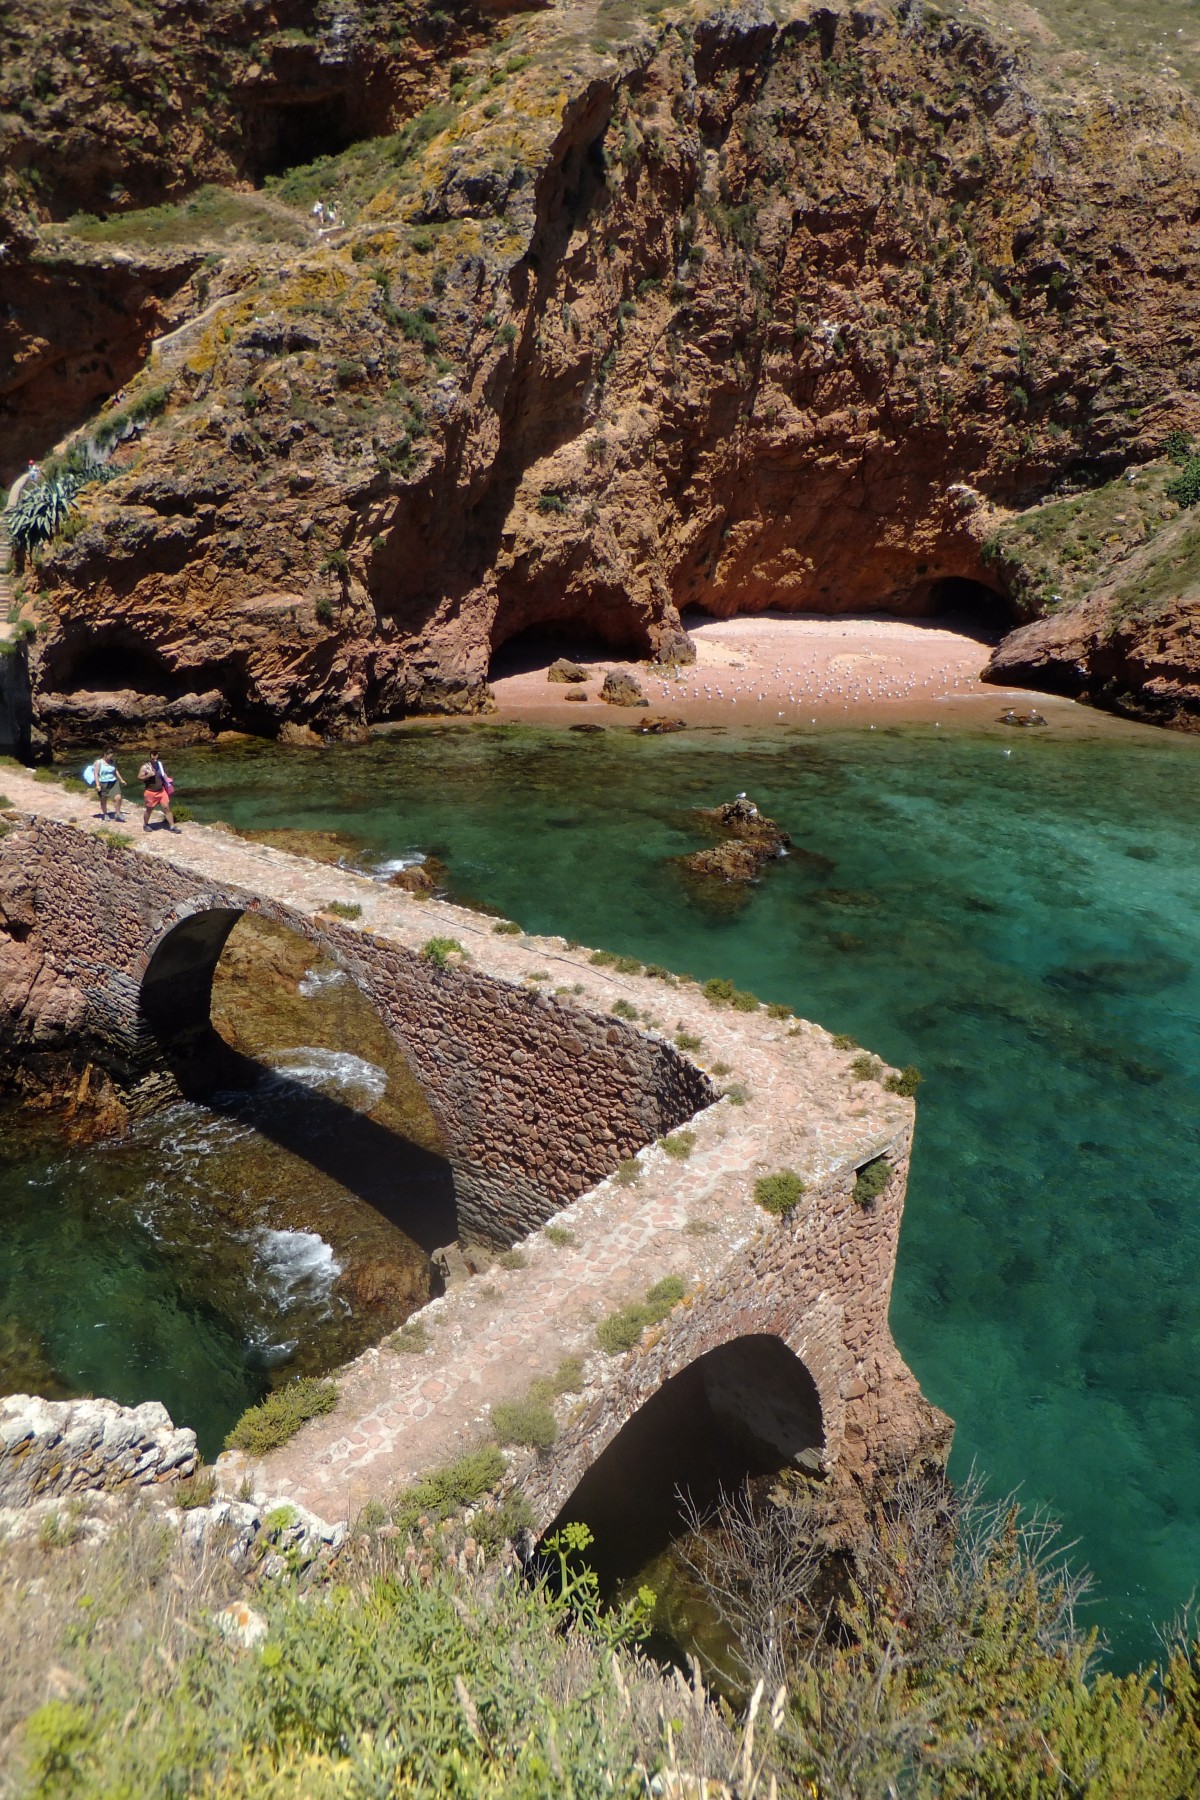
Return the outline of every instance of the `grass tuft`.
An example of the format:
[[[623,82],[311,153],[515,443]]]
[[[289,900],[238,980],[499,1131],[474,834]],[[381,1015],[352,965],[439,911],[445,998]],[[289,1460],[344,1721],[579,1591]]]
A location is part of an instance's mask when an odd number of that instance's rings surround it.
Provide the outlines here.
[[[450,937],[431,937],[422,948],[421,955],[427,961],[442,969],[448,966],[450,956],[456,954],[465,958],[467,953],[458,939]]]
[[[646,1328],[662,1321],[686,1294],[686,1285],[681,1277],[672,1275],[662,1279],[648,1290],[644,1301],[633,1303],[609,1315],[597,1326],[597,1341],[607,1354],[621,1354],[636,1346]]]
[[[501,1451],[495,1446],[488,1445],[464,1455],[452,1463],[430,1473],[398,1496],[392,1506],[392,1521],[404,1531],[414,1531],[422,1519],[438,1522],[463,1507],[475,1503],[496,1486],[506,1471],[507,1465]]]
[[[910,1064],[895,1074],[889,1075],[882,1084],[887,1091],[907,1097],[913,1097],[924,1078],[917,1066]]]

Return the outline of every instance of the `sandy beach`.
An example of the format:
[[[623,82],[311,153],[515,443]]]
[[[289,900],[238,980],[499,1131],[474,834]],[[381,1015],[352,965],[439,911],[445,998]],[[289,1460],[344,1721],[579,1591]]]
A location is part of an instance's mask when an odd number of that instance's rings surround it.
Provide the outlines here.
[[[696,663],[665,673],[612,657],[566,652],[589,673],[586,685],[547,681],[548,661],[494,677],[492,684],[500,716],[555,723],[638,721],[647,712],[610,706],[599,698],[605,671],[621,668],[636,676],[649,703],[649,715],[681,719],[689,724],[768,723],[827,724],[858,722],[865,711],[888,722],[999,717],[1007,707],[1077,710],[1072,702],[982,683],[979,677],[991,651],[991,642],[953,623],[889,618],[767,614],[724,621],[690,617],[684,620],[696,649]]]

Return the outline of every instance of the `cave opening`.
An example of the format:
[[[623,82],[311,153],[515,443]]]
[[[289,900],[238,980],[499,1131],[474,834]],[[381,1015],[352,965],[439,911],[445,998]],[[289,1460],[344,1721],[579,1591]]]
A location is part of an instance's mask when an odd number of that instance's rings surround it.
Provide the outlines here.
[[[929,587],[930,610],[939,617],[956,620],[967,627],[990,633],[1000,633],[1011,629],[1014,621],[1011,605],[1002,590],[975,579],[958,576],[950,576],[934,580]]]
[[[614,641],[606,638],[591,627],[575,620],[538,622],[502,639],[493,649],[489,669],[489,680],[537,672],[561,657],[584,664],[618,661],[640,661],[647,655],[647,646],[626,639]]]
[[[665,1382],[627,1422],[582,1477],[549,1529],[551,1533],[571,1521],[585,1521],[595,1537],[587,1556],[609,1594],[640,1571],[690,1527],[690,1507],[702,1515],[746,1481],[789,1468],[820,1476],[823,1470],[824,1424],[817,1386],[806,1366],[780,1339],[767,1333],[742,1336],[707,1352]]]
[[[249,122],[250,158],[255,183],[325,158],[338,156],[366,134],[355,127],[347,95],[341,92],[264,105],[254,109]]]
[[[75,661],[62,685],[66,692],[112,692],[131,691],[141,695],[167,699],[178,698],[185,690],[181,680],[158,655],[144,646],[116,641],[110,641],[87,648]]]

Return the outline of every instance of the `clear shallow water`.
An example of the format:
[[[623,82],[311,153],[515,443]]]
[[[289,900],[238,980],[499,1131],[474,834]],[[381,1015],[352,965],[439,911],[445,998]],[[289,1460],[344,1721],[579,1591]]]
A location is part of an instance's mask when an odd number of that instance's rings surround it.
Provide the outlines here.
[[[313,1046],[268,1052],[265,1062],[276,1071],[258,1089],[222,1096],[217,1110],[184,1103],[137,1125],[128,1140],[69,1149],[55,1123],[17,1112],[0,1118],[0,1392],[32,1390],[51,1397],[95,1393],[129,1404],[161,1399],[176,1421],[196,1428],[202,1452],[214,1457],[234,1419],[266,1393],[273,1371],[314,1373],[345,1359],[398,1320],[354,1304],[354,1284],[339,1285],[345,1258],[390,1256],[423,1262],[422,1253],[341,1185],[256,1128],[266,1109],[275,1121],[289,1108],[313,1115],[307,1096],[330,1093],[357,1111],[374,1106],[388,1086],[387,1072],[361,1057]]]
[[[894,1333],[929,1396],[957,1418],[955,1467],[977,1462],[993,1482],[1053,1508],[1099,1578],[1098,1618],[1122,1662],[1154,1652],[1153,1628],[1187,1600],[1200,1576],[1200,1440],[1195,1377],[1200,1331],[1200,848],[1200,743],[1098,724],[1094,733],[906,730],[637,738],[620,729],[600,738],[512,727],[415,730],[355,750],[192,752],[178,758],[181,794],[200,816],[245,825],[353,829],[370,863],[428,851],[448,862],[457,893],[486,899],[526,925],[747,986],[926,1073],[893,1311]],[[771,872],[742,908],[711,907],[684,886],[669,859],[701,844],[685,815],[745,788],[802,846],[834,861],[832,872],[794,861]]]

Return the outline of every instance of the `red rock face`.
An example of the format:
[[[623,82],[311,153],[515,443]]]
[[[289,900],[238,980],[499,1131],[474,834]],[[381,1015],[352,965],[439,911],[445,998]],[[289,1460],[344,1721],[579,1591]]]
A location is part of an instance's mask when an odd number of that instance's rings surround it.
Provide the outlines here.
[[[1152,619],[1134,618],[1114,623],[1103,600],[1063,616],[1044,618],[1013,632],[997,649],[984,672],[989,681],[1062,693],[1151,723],[1200,732],[1200,621],[1195,600],[1171,600]]]
[[[1081,95],[1072,116],[1051,116],[983,31],[950,22],[903,30],[893,15],[856,8],[779,25],[748,11],[643,38],[622,57],[580,50],[560,101],[547,104],[545,63],[504,76],[362,203],[353,239],[271,262],[271,280],[244,286],[170,352],[168,415],[126,452],[124,478],[86,496],[75,540],[54,545],[40,573],[43,631],[34,676],[43,725],[60,740],[92,734],[96,721],[354,734],[372,720],[485,707],[492,653],[526,629],[574,630],[633,655],[688,656],[679,610],[931,613],[954,599],[1004,601],[980,556],[982,504],[1019,505],[1067,473],[1112,472],[1152,452],[1168,423],[1200,422],[1188,311],[1198,269],[1192,218],[1200,129],[1186,106],[1114,111]],[[531,27],[530,47],[563,55],[551,19]]]

